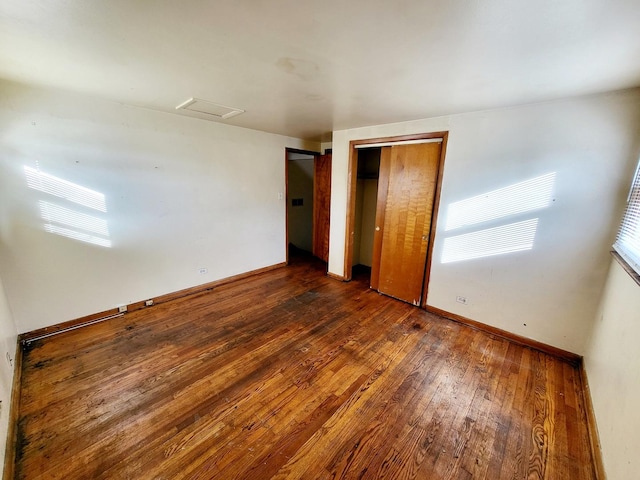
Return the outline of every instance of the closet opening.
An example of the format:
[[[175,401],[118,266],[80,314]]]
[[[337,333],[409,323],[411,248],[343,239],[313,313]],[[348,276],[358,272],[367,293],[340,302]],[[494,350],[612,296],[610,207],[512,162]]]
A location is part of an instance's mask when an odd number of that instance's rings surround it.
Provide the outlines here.
[[[373,260],[374,239],[380,164],[381,147],[376,147],[357,149],[357,176],[355,192],[355,219],[353,241],[353,256],[352,277],[365,278],[370,284],[371,271]]]
[[[421,134],[371,139],[355,140],[350,142],[347,224],[345,243],[344,279],[348,281],[355,275],[362,279],[368,277],[370,287],[378,292],[421,307],[426,305],[429,278],[447,138],[447,131]]]

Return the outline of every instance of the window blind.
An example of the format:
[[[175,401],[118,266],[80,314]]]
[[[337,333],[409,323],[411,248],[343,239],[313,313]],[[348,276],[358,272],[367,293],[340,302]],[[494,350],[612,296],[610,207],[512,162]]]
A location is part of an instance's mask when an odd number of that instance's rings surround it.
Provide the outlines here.
[[[640,161],[634,176],[629,194],[627,207],[625,213],[616,241],[613,247],[627,262],[635,271],[636,273],[640,274]]]

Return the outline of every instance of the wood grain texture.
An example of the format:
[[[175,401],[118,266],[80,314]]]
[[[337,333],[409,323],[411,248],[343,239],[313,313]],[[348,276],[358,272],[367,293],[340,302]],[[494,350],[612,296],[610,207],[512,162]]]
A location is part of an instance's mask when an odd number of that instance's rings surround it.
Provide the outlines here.
[[[344,277],[348,282],[352,277],[354,243],[355,239],[356,217],[357,178],[358,162],[358,152],[355,147],[355,142],[351,140],[350,145],[349,155],[347,191],[347,202],[346,221],[345,236],[344,271]]]
[[[284,262],[217,280],[185,289],[154,297],[154,305],[164,303],[199,293],[208,291],[214,288],[246,278],[286,266]],[[103,318],[118,315],[118,309],[114,308],[109,310],[89,315],[65,322],[24,333],[19,335],[19,343],[28,343],[33,339],[47,335],[54,334],[72,328],[89,324]],[[146,309],[145,300],[142,300],[126,305],[129,313],[142,309]]]
[[[602,454],[600,438],[596,420],[595,412],[589,386],[587,373],[583,362],[580,366],[580,376],[586,412],[590,443],[590,447],[594,465],[597,480],[606,480],[606,476]]]
[[[231,479],[408,478],[431,479],[594,479],[579,371],[554,357],[443,318],[379,294],[369,288],[366,275],[344,284],[326,277],[322,261],[291,257],[291,265],[103,322],[32,343],[23,356],[15,477],[21,479]]]
[[[285,148],[284,164],[285,182],[284,202],[285,206],[285,226],[286,224],[285,233],[285,264],[289,265],[289,227],[290,209],[289,204],[290,200],[289,185],[289,166],[290,150]]]
[[[391,153],[391,148],[382,148],[380,155],[379,177],[378,182],[375,222],[372,256],[372,264],[370,280],[370,286],[375,290],[379,290],[380,259],[381,258],[386,206],[389,184]]]
[[[425,305],[425,309],[430,312],[443,317],[483,331],[483,332],[503,338],[520,345],[538,350],[549,355],[554,356],[577,367],[582,364],[582,356],[541,342],[509,332],[505,330],[482,323],[429,305]]]
[[[314,157],[314,177],[313,186],[314,190],[313,213],[313,239],[312,246],[313,254],[325,262],[328,262],[330,219],[331,183],[331,154]]]
[[[382,243],[380,253],[378,281],[378,291],[416,305],[421,305],[433,207],[438,175],[441,147],[439,143],[420,144],[383,147],[383,151],[389,149],[390,154],[386,200],[383,206],[379,204],[376,209],[384,208],[384,225],[382,229]],[[380,185],[383,183],[381,167]]]
[[[22,374],[23,351],[21,347],[21,343],[17,340],[16,345],[16,350],[14,360],[14,369],[12,382],[11,399],[11,405],[3,407],[9,410],[9,415],[7,437],[3,469],[3,479],[13,479],[16,457],[16,448],[18,431],[17,428],[20,411],[20,398]]]
[[[357,147],[361,145],[418,140],[438,138],[443,138],[443,144],[446,144],[448,133],[447,131],[413,134],[390,137],[383,137],[352,140],[349,143],[349,159],[348,168],[346,226],[345,233],[344,276],[347,280],[351,279],[353,263],[353,254],[354,246],[356,198],[357,172],[358,154]],[[441,150],[443,155],[445,150]]]
[[[326,275],[330,278],[343,282],[345,282],[348,280],[343,277],[339,275],[335,274],[331,272],[327,272]]]
[[[421,305],[424,309],[427,303],[429,284],[430,280],[431,268],[433,260],[433,251],[435,243],[435,237],[437,230],[437,224],[439,216],[439,212],[443,179],[448,141],[448,132],[443,132],[442,137],[442,141],[440,149],[440,156],[438,168],[437,181],[434,198],[433,209],[431,217],[431,224],[427,257],[423,286],[422,301]]]

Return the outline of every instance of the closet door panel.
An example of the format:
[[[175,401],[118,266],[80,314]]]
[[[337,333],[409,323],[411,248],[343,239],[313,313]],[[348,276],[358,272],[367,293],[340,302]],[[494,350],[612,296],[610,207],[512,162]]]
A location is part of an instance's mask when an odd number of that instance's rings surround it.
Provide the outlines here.
[[[377,283],[377,291],[416,305],[420,305],[424,280],[440,155],[441,143],[424,143],[420,144],[384,147],[382,157],[388,156],[387,167],[381,162],[381,186],[387,181],[386,196],[379,191],[378,202],[378,209],[384,212],[380,217],[380,223],[376,223],[376,238],[379,243],[379,258],[372,272],[372,287],[374,278]],[[387,179],[383,181],[383,175],[388,175]],[[374,259],[376,253],[374,245]]]

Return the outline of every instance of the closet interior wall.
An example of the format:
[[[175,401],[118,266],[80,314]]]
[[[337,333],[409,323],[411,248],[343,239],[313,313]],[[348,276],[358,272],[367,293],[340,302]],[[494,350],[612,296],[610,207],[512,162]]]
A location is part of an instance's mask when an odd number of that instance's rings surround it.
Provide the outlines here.
[[[376,207],[381,148],[375,147],[358,150],[358,175],[356,187],[356,200],[355,223],[353,265],[362,265],[368,267],[372,267],[373,242],[375,227]]]

